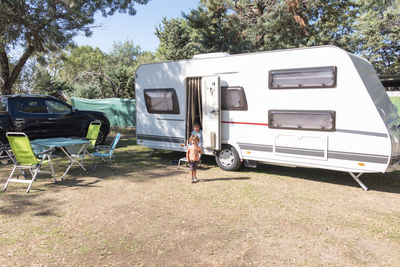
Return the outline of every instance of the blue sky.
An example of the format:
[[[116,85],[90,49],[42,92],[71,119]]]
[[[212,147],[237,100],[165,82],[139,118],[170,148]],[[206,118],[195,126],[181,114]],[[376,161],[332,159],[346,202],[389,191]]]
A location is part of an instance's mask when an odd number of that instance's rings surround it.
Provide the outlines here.
[[[117,13],[113,16],[106,18],[99,16],[96,17],[96,21],[94,25],[102,25],[98,28],[94,28],[92,37],[87,38],[83,35],[75,37],[74,40],[78,45],[89,45],[94,47],[98,47],[104,52],[110,52],[113,42],[118,41],[125,42],[123,41],[132,40],[134,44],[140,46],[143,51],[150,51],[155,52],[159,43],[158,38],[154,35],[155,27],[159,25],[163,17],[172,18],[181,17],[182,12],[188,13],[192,9],[194,9],[198,6],[199,0],[150,0],[147,5],[136,5],[138,13],[134,16],[130,16],[126,14],[121,14]]]

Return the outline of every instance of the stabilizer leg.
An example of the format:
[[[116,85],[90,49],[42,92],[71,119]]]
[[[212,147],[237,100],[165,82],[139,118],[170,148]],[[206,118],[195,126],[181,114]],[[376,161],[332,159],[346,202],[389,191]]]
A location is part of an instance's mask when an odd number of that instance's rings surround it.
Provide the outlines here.
[[[359,178],[363,173],[360,173],[356,175],[350,172],[351,173],[349,173],[356,182],[361,186],[364,191],[367,191],[368,189],[361,181]]]

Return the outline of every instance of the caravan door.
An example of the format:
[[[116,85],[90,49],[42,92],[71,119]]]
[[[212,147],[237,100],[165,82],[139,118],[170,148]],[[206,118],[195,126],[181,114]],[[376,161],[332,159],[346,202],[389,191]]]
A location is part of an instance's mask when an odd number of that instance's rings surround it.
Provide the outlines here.
[[[221,99],[220,84],[220,76],[207,76],[202,78],[202,86],[201,90],[202,94],[202,123],[203,131],[202,129],[203,144],[204,148],[211,150],[220,150],[221,146],[220,125],[220,113],[221,115],[220,106]]]

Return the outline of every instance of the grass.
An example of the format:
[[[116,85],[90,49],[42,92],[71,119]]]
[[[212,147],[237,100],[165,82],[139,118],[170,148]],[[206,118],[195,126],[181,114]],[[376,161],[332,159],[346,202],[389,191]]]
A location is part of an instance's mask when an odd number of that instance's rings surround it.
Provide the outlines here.
[[[164,151],[159,151],[150,157],[150,149],[137,145],[133,132],[126,131],[115,152],[114,171],[109,170],[105,164],[100,164],[95,171],[88,174],[74,167],[64,180],[55,184],[44,174],[35,182],[30,193],[25,193],[25,185],[12,184],[6,192],[0,192],[0,265],[13,266],[39,265],[98,266],[168,266],[285,265],[397,265],[400,260],[400,215],[399,211],[400,197],[399,173],[379,174],[369,174],[361,177],[371,190],[367,192],[362,191],[348,174],[322,170],[261,165],[256,169],[243,168],[236,172],[225,172],[217,168],[212,157],[203,157],[203,167],[199,172],[200,184],[190,184],[188,171],[178,170],[172,162],[182,157],[183,153]],[[0,184],[4,183],[11,166],[0,166]],[[66,167],[60,159],[55,172],[59,175]]]

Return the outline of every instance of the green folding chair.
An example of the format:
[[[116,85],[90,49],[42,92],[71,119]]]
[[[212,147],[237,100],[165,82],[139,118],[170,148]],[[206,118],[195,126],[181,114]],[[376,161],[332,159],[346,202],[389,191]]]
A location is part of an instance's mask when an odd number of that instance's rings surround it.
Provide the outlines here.
[[[92,121],[89,126],[88,129],[86,136],[86,139],[89,139],[92,144],[93,147],[95,147],[99,134],[101,126],[101,121],[97,120],[96,121]]]
[[[51,149],[42,151],[39,153],[35,154],[31,146],[30,140],[25,133],[19,132],[7,132],[6,135],[10,145],[12,151],[15,157],[14,167],[3,189],[6,190],[8,185],[10,182],[23,183],[28,183],[29,185],[27,191],[28,194],[36,178],[38,173],[44,171],[40,171],[40,169],[45,162],[47,157],[50,166],[52,177],[56,183],[56,178],[53,167],[51,162],[50,153],[55,150]],[[31,175],[31,179],[20,179],[16,179],[12,178],[14,174],[17,169],[21,170],[25,169],[29,169]]]
[[[101,126],[101,121],[97,120],[90,122],[85,139],[90,140],[90,141],[92,148],[95,148],[99,134]],[[87,149],[89,147],[85,147],[83,152],[81,155],[80,152],[81,146],[79,145],[77,146],[70,146],[66,148],[68,152],[71,156],[76,158],[80,158],[82,164],[83,164],[85,155],[87,155],[91,157],[91,155]]]

